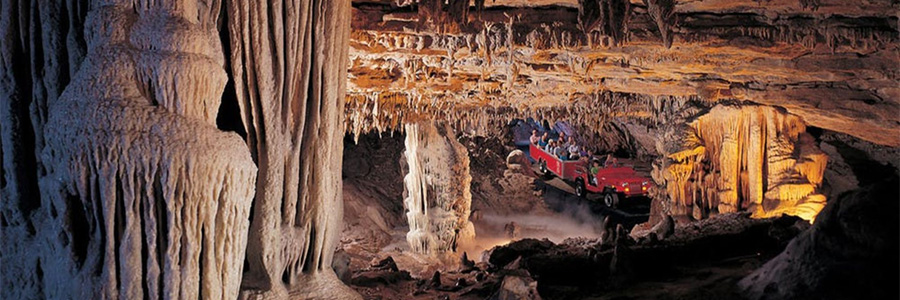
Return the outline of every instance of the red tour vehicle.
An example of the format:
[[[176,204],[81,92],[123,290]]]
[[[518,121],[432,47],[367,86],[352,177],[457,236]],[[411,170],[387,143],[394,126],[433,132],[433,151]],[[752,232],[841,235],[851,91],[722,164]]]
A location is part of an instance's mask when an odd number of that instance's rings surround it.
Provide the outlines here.
[[[604,204],[610,207],[617,206],[620,198],[647,196],[650,183],[649,178],[639,176],[632,167],[620,165],[615,162],[604,162],[596,176],[590,176],[589,171],[590,165],[581,160],[562,160],[531,143],[530,148],[530,155],[537,163],[542,174],[547,177],[556,176],[568,184],[573,185],[576,193],[580,197],[585,197],[589,194],[601,194]]]

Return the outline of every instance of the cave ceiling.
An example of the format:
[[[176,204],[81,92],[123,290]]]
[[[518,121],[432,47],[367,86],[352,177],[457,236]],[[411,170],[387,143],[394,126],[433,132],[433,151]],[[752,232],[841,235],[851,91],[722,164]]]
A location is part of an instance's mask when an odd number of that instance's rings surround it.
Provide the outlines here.
[[[780,107],[800,117],[811,126],[842,132],[880,144],[900,147],[900,89],[898,83],[898,1],[829,1],[825,0],[773,1],[676,1],[673,8],[663,0],[621,2],[614,0],[589,0],[584,9],[578,1],[487,0],[462,9],[455,1],[411,0],[379,1],[353,1],[348,94],[349,120],[368,114],[404,114],[396,119],[412,118],[429,111],[513,110],[528,111],[543,107],[565,107],[599,93],[694,99],[710,102],[747,102]],[[388,106],[396,108],[396,112],[384,111]]]

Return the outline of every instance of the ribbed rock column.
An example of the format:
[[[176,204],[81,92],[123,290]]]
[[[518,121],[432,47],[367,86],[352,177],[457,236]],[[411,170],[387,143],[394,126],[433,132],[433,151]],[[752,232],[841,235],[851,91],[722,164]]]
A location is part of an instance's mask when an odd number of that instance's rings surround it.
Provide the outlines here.
[[[341,173],[344,127],[344,91],[346,86],[351,8],[349,0],[333,0],[239,1],[226,2],[228,23],[226,27],[231,53],[230,59],[237,99],[251,151],[259,167],[247,254],[248,269],[243,277],[244,297],[280,299],[290,298],[319,299],[351,298],[360,297],[338,280],[331,268],[333,252],[340,232],[343,212]]]

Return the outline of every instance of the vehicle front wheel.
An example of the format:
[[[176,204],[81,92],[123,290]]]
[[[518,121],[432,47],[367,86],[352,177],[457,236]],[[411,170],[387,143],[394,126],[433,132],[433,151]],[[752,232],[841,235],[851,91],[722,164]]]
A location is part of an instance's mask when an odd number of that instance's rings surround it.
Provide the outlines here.
[[[581,197],[579,198],[584,198],[588,195],[587,194],[584,181],[578,180],[580,181],[577,181],[575,189],[576,196]]]
[[[617,193],[613,192],[606,192],[603,199],[605,205],[611,208],[615,208],[618,204],[619,198]]]
[[[547,161],[541,160],[539,162],[539,166],[541,174],[544,178],[551,178],[553,174],[551,173],[547,167],[546,162]]]

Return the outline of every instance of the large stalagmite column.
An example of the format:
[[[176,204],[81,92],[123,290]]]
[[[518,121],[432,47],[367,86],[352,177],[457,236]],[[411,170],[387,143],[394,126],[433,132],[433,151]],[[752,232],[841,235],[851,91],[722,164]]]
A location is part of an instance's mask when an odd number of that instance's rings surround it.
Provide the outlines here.
[[[406,125],[406,150],[405,155],[408,168],[405,178],[405,196],[404,203],[409,224],[408,243],[413,251],[426,254],[438,254],[455,251],[457,245],[474,238],[475,233],[472,223],[468,221],[471,205],[469,162],[467,149],[457,141],[451,129],[446,126],[437,126],[429,121]]]
[[[259,172],[247,253],[248,268],[243,277],[244,296],[252,298],[342,298],[358,296],[338,280],[331,268],[331,262],[342,219],[341,166],[343,143],[343,108],[349,46],[350,0],[303,0],[269,1],[227,1],[228,30],[232,70],[238,101],[251,150],[258,164]]]
[[[16,236],[12,248],[22,248],[3,258],[1,299],[58,298],[88,299],[237,298],[256,171],[246,144],[237,135],[216,130],[215,119],[227,79],[216,26],[220,7],[218,1],[175,0],[171,1],[127,1],[69,2],[64,6],[33,3],[20,11],[42,15],[45,28],[58,26],[44,8],[68,9],[76,23],[88,6],[92,9],[84,20],[84,40],[70,33],[70,46],[85,43],[86,55],[73,69],[71,80],[59,95],[62,84],[50,78],[45,102],[33,102],[37,120],[35,144],[39,144],[39,198],[28,199],[33,211],[19,210],[17,220],[29,219],[30,236]],[[59,53],[49,53],[55,62],[51,69],[59,67]],[[4,2],[4,15],[9,16],[8,2]],[[60,47],[58,38],[50,49]],[[29,36],[38,42],[41,36]],[[78,63],[77,58],[65,62]]]

